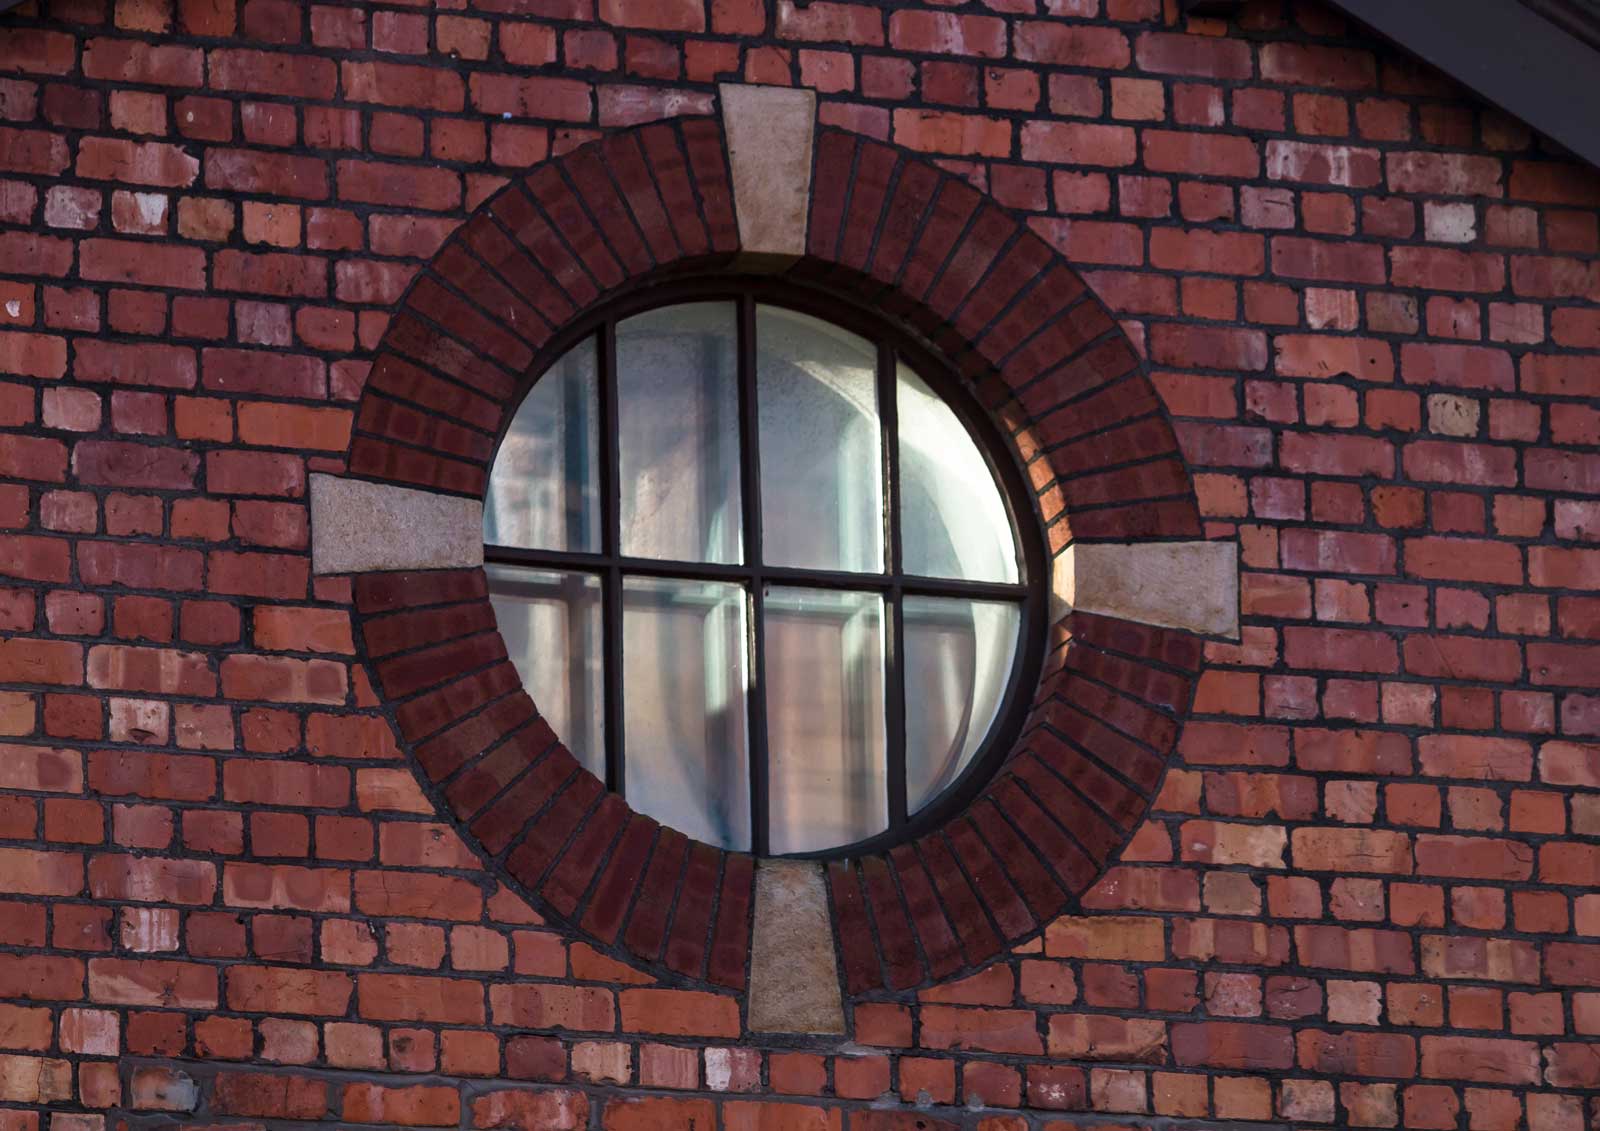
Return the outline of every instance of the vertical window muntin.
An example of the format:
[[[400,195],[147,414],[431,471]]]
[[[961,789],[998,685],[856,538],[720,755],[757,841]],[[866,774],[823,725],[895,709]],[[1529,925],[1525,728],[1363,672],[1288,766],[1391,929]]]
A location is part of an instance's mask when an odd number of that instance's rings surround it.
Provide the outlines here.
[[[1025,476],[991,422],[969,402],[959,379],[932,353],[873,314],[785,286],[756,281],[732,289],[725,283],[681,283],[619,305],[550,344],[532,370],[536,384],[580,349],[591,350],[595,359],[599,428],[593,499],[574,491],[565,506],[568,516],[598,514],[598,549],[533,549],[494,544],[487,519],[485,555],[492,568],[523,567],[593,579],[602,595],[601,716],[578,732],[601,734],[604,752],[573,751],[622,796],[629,777],[626,749],[625,590],[646,579],[739,586],[744,594],[746,690],[742,727],[747,743],[748,808],[743,818],[750,840],[724,846],[761,855],[836,856],[866,851],[911,838],[956,813],[989,776],[1015,738],[1043,656],[1042,599],[1035,580],[1044,572],[1044,539]],[[731,520],[739,538],[734,560],[687,560],[625,555],[619,419],[618,325],[643,315],[716,302],[729,304],[735,315],[738,410],[739,505]],[[878,417],[876,518],[881,525],[880,560],[850,569],[768,564],[763,547],[761,423],[756,340],[758,317],[805,316],[869,341],[874,355],[873,389]],[[854,597],[876,598],[881,612],[880,745],[884,753],[882,806],[887,825],[847,843],[788,847],[772,834],[772,775],[767,720],[771,697],[784,691],[768,682],[767,611],[775,587],[783,597],[809,590],[838,593],[838,604]],[[1014,613],[1016,635],[987,731],[958,773],[931,787],[920,808],[908,808],[906,733],[904,607],[907,600],[1005,606]],[[901,440],[896,409],[909,377],[934,397],[971,440],[999,494],[1010,535],[1015,567],[1006,581],[972,580],[905,573],[902,559]],[[673,815],[653,807],[644,810],[669,825]],[[516,431],[515,413],[500,444]]]

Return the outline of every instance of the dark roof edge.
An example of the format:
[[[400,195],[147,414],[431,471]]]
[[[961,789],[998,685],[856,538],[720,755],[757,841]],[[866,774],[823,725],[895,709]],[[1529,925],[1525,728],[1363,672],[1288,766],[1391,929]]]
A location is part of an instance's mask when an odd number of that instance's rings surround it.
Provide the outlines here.
[[[1594,92],[1600,75],[1600,51],[1523,5],[1508,0],[1328,0],[1334,6],[1445,73],[1489,101],[1559,143],[1590,164],[1600,167],[1600,101]]]

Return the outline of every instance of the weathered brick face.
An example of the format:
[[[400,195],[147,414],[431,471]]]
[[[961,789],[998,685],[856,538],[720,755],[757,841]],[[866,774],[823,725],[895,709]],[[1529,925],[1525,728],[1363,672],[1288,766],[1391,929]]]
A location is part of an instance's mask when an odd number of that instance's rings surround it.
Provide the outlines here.
[[[0,1131],[101,1131],[120,1122],[723,1131],[1068,1131],[1092,1120],[1575,1131],[1600,1122],[1600,173],[1564,161],[1534,133],[1314,3],[1251,0],[1233,22],[1180,17],[1172,0],[1010,0],[921,7],[812,0],[483,0],[440,9],[284,0],[29,0],[0,24]],[[611,870],[555,865],[534,907],[495,879],[421,783],[513,721],[467,709],[513,690],[473,601],[424,615],[428,592],[311,574],[309,476],[353,469],[471,493],[531,342],[502,325],[558,327],[670,246],[726,254],[738,238],[705,170],[720,156],[715,82],[810,86],[822,120],[813,224],[844,287],[903,257],[927,306],[898,310],[951,350],[1007,422],[1027,421],[1050,541],[1157,531],[1239,542],[1243,633],[1190,658],[1160,632],[1079,655],[1081,693],[1046,689],[1035,750],[1143,748],[1081,799],[1037,756],[994,798],[1021,825],[1068,797],[1083,819],[1058,852],[1110,867],[1067,914],[1012,930],[1055,891],[1048,874],[942,887],[914,868],[864,868],[842,945],[850,991],[845,1038],[769,1038],[747,1032],[742,968],[711,944],[738,885],[674,904],[678,876],[712,866],[690,849],[634,857],[618,810],[587,797],[562,834],[612,843]],[[1043,269],[1048,243],[1117,318],[1149,374],[1097,400],[1090,377],[1119,378],[1131,365],[1097,304],[1013,304],[1004,296]],[[968,872],[1012,827],[979,805],[947,841]],[[1060,409],[1029,375],[1079,357],[1083,400]],[[1048,320],[1085,353],[984,347]],[[960,930],[942,936],[884,913],[901,898],[943,906]],[[950,210],[917,232],[896,228],[897,207],[939,198]],[[964,250],[918,274],[914,238]],[[638,218],[638,245],[619,240],[608,200]],[[625,916],[594,892],[641,889]],[[433,319],[466,328],[467,346],[431,335]],[[634,189],[653,182],[664,211],[645,215]],[[473,667],[473,685],[439,687],[440,674]],[[1091,475],[1122,444],[1130,468]]]

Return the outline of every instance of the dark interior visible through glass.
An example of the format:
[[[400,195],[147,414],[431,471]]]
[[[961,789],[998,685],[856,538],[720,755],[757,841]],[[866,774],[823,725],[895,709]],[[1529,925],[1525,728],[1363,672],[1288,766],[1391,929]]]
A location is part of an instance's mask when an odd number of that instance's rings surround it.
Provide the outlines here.
[[[990,422],[935,353],[885,320],[805,292],[755,281],[680,284],[604,311],[548,348],[497,452],[485,501],[485,550],[492,602],[507,647],[539,709],[579,760],[640,811],[710,844],[760,854],[832,855],[905,838],[945,815],[985,781],[1015,733],[1043,650],[1035,582],[1042,572],[1042,542],[1021,472]]]

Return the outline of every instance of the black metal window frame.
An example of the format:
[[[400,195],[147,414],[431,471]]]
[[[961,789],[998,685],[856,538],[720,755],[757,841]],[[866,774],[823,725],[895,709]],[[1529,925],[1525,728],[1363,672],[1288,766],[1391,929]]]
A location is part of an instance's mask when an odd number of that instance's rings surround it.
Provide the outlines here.
[[[757,857],[768,854],[767,689],[764,659],[764,586],[769,585],[876,592],[882,596],[887,624],[884,640],[885,737],[889,827],[870,838],[796,857],[828,859],[881,850],[934,829],[970,804],[1016,743],[1039,678],[1045,647],[1046,538],[1034,491],[1011,443],[946,356],[881,312],[801,284],[764,277],[710,276],[648,286],[613,300],[571,324],[540,349],[514,402],[518,406],[539,378],[585,338],[597,344],[601,552],[516,548],[485,543],[485,563],[589,574],[601,579],[602,709],[607,787],[624,798],[623,579],[628,576],[730,582],[744,586],[749,679],[746,716],[752,852]],[[630,557],[621,554],[616,344],[618,322],[656,308],[710,300],[736,303],[743,563],[729,564]],[[755,317],[757,305],[778,306],[827,321],[870,340],[876,346],[885,568],[880,574],[769,566],[763,562],[756,380]],[[1005,691],[983,743],[957,778],[914,814],[907,812],[902,600],[905,595],[1001,600],[1020,608],[1019,634]],[[965,426],[999,486],[1018,554],[1018,581],[1011,583],[913,576],[901,570],[899,470],[896,370],[902,361],[936,392]],[[490,461],[491,469],[516,411],[507,415]]]

